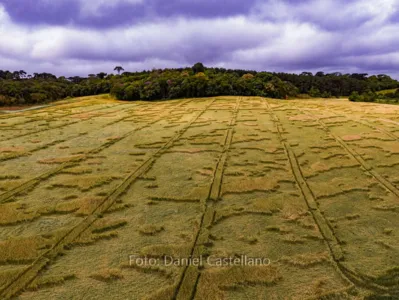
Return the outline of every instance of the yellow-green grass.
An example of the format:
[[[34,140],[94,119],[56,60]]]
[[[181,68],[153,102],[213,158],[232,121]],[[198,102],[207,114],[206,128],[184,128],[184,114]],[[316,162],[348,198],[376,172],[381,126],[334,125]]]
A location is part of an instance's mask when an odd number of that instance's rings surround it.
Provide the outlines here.
[[[67,100],[43,109],[1,116],[0,149],[0,298],[37,299],[352,299],[398,297],[399,283],[399,163],[399,107],[374,103],[354,103],[334,99],[276,100],[253,97],[226,97],[174,100],[159,102],[119,102],[105,96]],[[207,262],[207,257],[243,260],[242,256],[266,260],[268,265],[217,265]],[[172,265],[164,259],[198,258],[202,255],[203,265]],[[155,260],[155,265],[139,263],[144,258]]]
[[[386,94],[391,93],[395,93],[397,89],[388,89],[386,90],[382,90],[377,92],[377,94],[385,95]]]

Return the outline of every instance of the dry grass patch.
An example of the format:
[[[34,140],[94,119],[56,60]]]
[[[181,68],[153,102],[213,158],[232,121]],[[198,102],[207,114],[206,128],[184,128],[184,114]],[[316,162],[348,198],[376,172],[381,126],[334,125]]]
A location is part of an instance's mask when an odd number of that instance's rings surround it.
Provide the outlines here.
[[[311,167],[312,171],[317,174],[317,173],[321,173],[326,172],[337,169],[346,168],[358,167],[360,165],[355,161],[351,161],[349,160],[344,163],[346,164],[337,165],[337,161],[327,162],[318,161],[312,164]]]
[[[0,241],[0,264],[25,264],[29,263],[33,261],[46,249],[51,245],[51,241],[40,236],[33,236],[25,238],[17,239],[11,239]]]
[[[156,234],[161,232],[165,230],[163,226],[150,224],[148,224],[140,226],[139,230],[140,234],[147,235],[156,235]]]
[[[86,120],[93,118],[93,117],[101,115],[101,113],[90,112],[88,113],[84,113],[71,116],[70,117],[75,119]]]
[[[161,265],[152,265],[154,266],[149,265],[137,264],[134,260],[130,263],[125,263],[121,265],[122,270],[123,269],[133,269],[142,273],[146,273],[157,274],[163,276],[167,278],[171,278],[173,274],[173,272],[172,268],[163,266]]]
[[[76,166],[74,167],[68,168],[59,173],[63,174],[78,175],[88,174],[90,174],[94,171],[92,169],[84,166]]]
[[[76,279],[76,277],[73,273],[69,275],[59,276],[41,276],[37,277],[28,285],[27,289],[31,291],[36,291],[43,288],[59,286],[65,284],[66,282],[67,281]]]
[[[283,243],[294,244],[302,244],[306,243],[306,240],[304,238],[294,235],[296,234],[289,233],[285,235],[280,239]]]
[[[39,213],[35,211],[31,211],[26,209],[26,205],[18,203],[9,203],[1,205],[0,206],[0,225],[11,225],[23,222],[31,221],[39,217],[40,215]]]
[[[108,141],[117,141],[121,139],[123,137],[119,136],[112,136],[105,139]]]
[[[17,277],[24,269],[24,266],[20,266],[22,267],[14,267],[11,269],[3,271],[0,271],[0,290],[4,287],[13,282]]]
[[[156,244],[158,245],[154,245],[146,246],[140,251],[143,256],[158,258],[166,257],[167,256],[177,258],[185,258],[189,257],[191,253],[191,249],[190,245],[184,244],[179,245],[175,244],[172,245],[168,244]]]
[[[11,180],[16,180],[21,179],[21,176],[17,175],[0,175],[0,181]]]
[[[247,285],[262,285],[271,286],[277,284],[282,278],[277,268],[272,266],[255,266],[251,267],[245,266],[243,267],[235,267],[212,269],[206,270],[202,275],[198,284],[196,298],[201,300],[216,299],[225,299],[225,291],[232,290]]]
[[[24,153],[26,151],[25,148],[21,147],[12,146],[8,147],[0,147],[0,154],[5,153]]]
[[[63,202],[57,204],[53,207],[47,207],[39,211],[43,214],[62,214],[75,213],[79,216],[86,216],[92,214],[97,207],[103,203],[104,199],[103,197],[82,197],[84,198],[79,198]]]
[[[124,203],[114,203],[106,212],[107,214],[111,214],[111,213],[125,210],[134,206],[132,204]]]
[[[127,221],[124,219],[119,219],[115,220],[110,217],[108,218],[103,218],[95,222],[91,229],[92,233],[96,233],[95,234],[118,229],[127,225]]]
[[[228,183],[223,184],[222,189],[222,194],[233,193],[243,193],[259,191],[273,191],[279,188],[279,183],[277,182],[281,179],[276,177],[272,178],[268,177],[264,176],[266,177],[261,177],[251,178],[251,180],[245,179],[241,177],[229,177],[231,178]]]
[[[211,176],[215,173],[214,172],[213,170],[205,169],[199,169],[201,170],[197,170],[196,172],[201,175],[206,176]]]
[[[151,183],[145,186],[147,189],[155,189],[159,187],[158,184],[154,183]]]
[[[250,236],[242,235],[238,237],[238,240],[249,244],[252,245],[257,243],[258,241],[258,237],[254,236]]]
[[[118,232],[114,231],[109,231],[102,233],[96,234],[89,231],[86,231],[71,243],[65,246],[66,249],[71,249],[74,247],[82,247],[92,245],[99,241],[104,240],[109,240],[119,237]]]
[[[288,120],[295,121],[315,121],[315,118],[311,116],[303,114],[302,115],[298,115],[294,116],[288,118]]]
[[[78,202],[79,206],[77,210],[76,209],[76,214],[84,216],[92,214],[97,208],[99,205],[103,203],[104,199],[101,197],[90,197],[81,199]]]
[[[137,144],[136,143],[135,147],[141,149],[157,149],[162,147],[166,144],[163,142],[155,142],[151,143]]]
[[[145,156],[146,154],[146,152],[131,152],[133,153],[129,153],[129,155],[134,156]]]
[[[120,235],[117,230],[127,225],[127,221],[123,219],[114,220],[109,217],[107,218],[97,219],[91,226],[88,230],[84,231],[77,239],[67,246],[67,248],[80,247],[85,246],[92,245],[99,241],[104,240],[108,240],[116,238]]]
[[[347,141],[354,141],[361,140],[362,138],[362,136],[358,135],[346,135],[342,137],[342,140]]]
[[[393,228],[384,228],[383,233],[387,235],[391,235],[393,232],[394,231]]]
[[[124,277],[120,269],[104,269],[90,275],[90,278],[107,283],[119,280],[122,280]]]
[[[173,145],[175,146],[166,152],[171,153],[182,153],[193,154],[205,152],[213,152],[216,150],[212,150],[201,148],[180,148],[176,147],[176,144]]]
[[[71,156],[63,157],[59,157],[43,159],[38,161],[38,163],[45,164],[61,164],[71,162],[77,162],[82,160],[86,157],[83,155],[73,155]]]
[[[37,144],[43,142],[40,140],[29,140],[30,143]]]
[[[166,287],[163,287],[157,290],[152,294],[144,297],[142,300],[157,300],[161,299],[164,300],[173,299],[177,286],[175,285],[170,285]]]
[[[311,267],[317,264],[323,263],[326,262],[330,260],[329,253],[327,252],[321,252],[319,253],[310,253],[302,254],[291,256],[284,256],[279,260],[281,261],[288,264],[299,267],[304,268]]]
[[[122,177],[116,176],[89,175],[85,176],[80,180],[77,180],[74,176],[62,175],[54,179],[53,183],[48,186],[49,189],[62,188],[77,188],[83,192],[89,191],[95,188],[101,187],[121,178]]]
[[[229,218],[234,217],[248,215],[257,215],[272,216],[273,212],[269,210],[264,210],[254,209],[251,207],[245,208],[243,207],[239,209],[235,208],[230,208],[219,210],[216,213],[214,219],[214,224],[220,223],[220,222]]]

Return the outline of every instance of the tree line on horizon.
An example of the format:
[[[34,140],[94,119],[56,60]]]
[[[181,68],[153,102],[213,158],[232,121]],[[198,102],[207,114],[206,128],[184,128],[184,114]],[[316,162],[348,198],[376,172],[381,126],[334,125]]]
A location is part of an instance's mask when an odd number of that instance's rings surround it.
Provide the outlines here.
[[[218,68],[205,68],[201,62],[190,68],[160,69],[137,72],[126,72],[121,65],[114,68],[118,75],[101,72],[97,74],[90,74],[86,77],[75,76],[67,78],[63,76],[59,77],[49,73],[36,73],[29,75],[23,70],[13,72],[0,70],[0,105],[12,105],[35,104],[48,102],[66,98],[110,93],[119,100],[156,100],[231,95],[268,97],[281,99],[294,98],[321,97],[325,98],[346,96],[352,101],[382,101],[387,100],[399,102],[399,82],[384,74],[368,76],[368,74],[360,73],[347,74],[318,72],[314,74],[307,72],[299,74],[261,72],[246,70]],[[388,93],[376,94],[383,90],[393,90]]]

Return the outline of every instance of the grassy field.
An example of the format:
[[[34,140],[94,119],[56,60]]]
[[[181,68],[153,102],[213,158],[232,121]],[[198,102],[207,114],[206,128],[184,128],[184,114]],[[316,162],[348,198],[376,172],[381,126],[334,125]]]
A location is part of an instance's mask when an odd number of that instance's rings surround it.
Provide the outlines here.
[[[175,299],[399,299],[399,106],[331,100],[284,101],[252,97],[225,97],[155,102],[119,102],[103,97],[88,97],[37,110],[0,115],[0,299]],[[234,258],[246,257],[267,259],[269,263],[260,265],[243,264],[218,266],[213,264],[173,266],[165,265],[165,257],[185,258],[194,257]],[[157,262],[153,265],[132,261],[132,255]]]
[[[382,90],[377,92],[377,94],[386,95],[384,94],[392,93],[396,93],[394,92],[398,89],[389,89],[385,90]]]

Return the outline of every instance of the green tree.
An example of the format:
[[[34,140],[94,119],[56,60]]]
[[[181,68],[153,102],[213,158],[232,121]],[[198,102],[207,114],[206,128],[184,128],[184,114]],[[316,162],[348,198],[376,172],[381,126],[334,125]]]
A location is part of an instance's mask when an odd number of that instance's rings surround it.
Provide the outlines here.
[[[20,70],[19,72],[20,78],[25,78],[27,74],[24,70]]]
[[[309,95],[312,97],[320,97],[321,95],[321,94],[319,90],[319,89],[312,87],[309,91]]]
[[[117,66],[114,68],[115,69],[113,70],[118,72],[119,75],[121,71],[124,71],[124,68],[121,66]]]
[[[201,73],[205,72],[205,68],[203,64],[200,62],[199,62],[195,64],[194,65],[192,68],[192,69],[194,73],[195,74],[199,73],[203,72]]]
[[[349,96],[349,100],[353,102],[357,102],[360,101],[360,96],[358,92],[356,91],[355,91]]]
[[[96,75],[99,79],[104,79],[107,75],[107,73],[103,72],[101,72]]]

